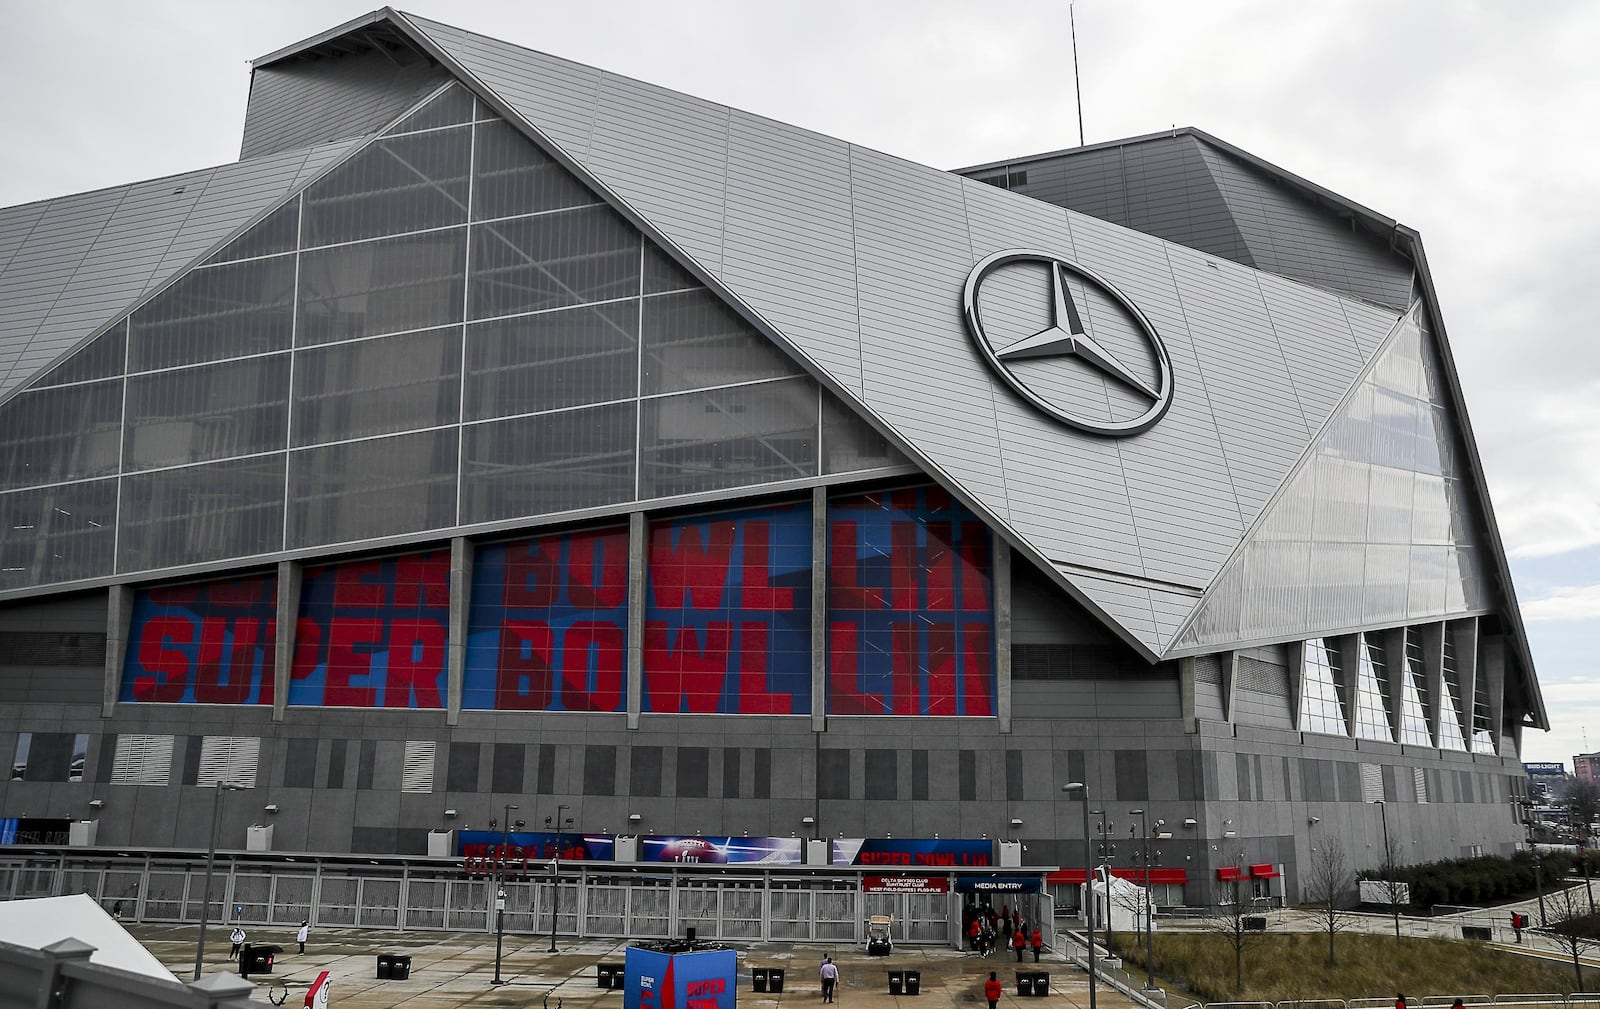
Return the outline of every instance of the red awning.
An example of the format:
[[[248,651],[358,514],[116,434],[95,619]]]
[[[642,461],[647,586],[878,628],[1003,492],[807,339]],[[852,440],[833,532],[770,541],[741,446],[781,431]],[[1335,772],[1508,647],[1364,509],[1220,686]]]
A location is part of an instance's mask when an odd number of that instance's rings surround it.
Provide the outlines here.
[[[1268,878],[1275,878],[1281,876],[1272,863],[1262,863],[1260,864],[1251,864],[1249,867],[1251,877],[1259,879]]]
[[[1241,868],[1234,866],[1222,866],[1217,869],[1217,880],[1225,882],[1234,882],[1239,881],[1244,878],[1244,872]]]
[[[1155,867],[1150,870],[1149,882],[1153,884],[1187,884],[1187,871],[1182,868],[1169,868]],[[1047,883],[1065,885],[1081,885],[1086,879],[1085,869],[1062,868],[1046,876]],[[1128,868],[1113,868],[1111,872],[1113,876],[1143,884],[1145,880],[1144,870]]]

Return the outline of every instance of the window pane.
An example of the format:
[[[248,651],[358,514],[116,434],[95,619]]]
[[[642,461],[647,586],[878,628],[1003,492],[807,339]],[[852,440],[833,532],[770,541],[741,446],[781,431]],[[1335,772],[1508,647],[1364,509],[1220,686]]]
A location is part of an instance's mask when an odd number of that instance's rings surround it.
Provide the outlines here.
[[[601,202],[598,197],[509,123],[498,120],[479,123],[476,129],[476,148],[474,161],[473,220],[481,220],[523,215]]]
[[[476,226],[473,233],[472,318],[481,319],[632,296],[639,293],[640,263],[640,235],[609,207],[589,207]]]
[[[110,381],[24,392],[0,406],[0,490],[91,477],[117,472],[121,421],[122,381]]]
[[[261,554],[282,548],[284,456],[280,454],[135,475],[124,478],[118,561],[119,571],[135,571]]]
[[[441,94],[396,124],[389,132],[395,134],[410,131],[421,130],[470,122],[473,116],[474,102],[472,93],[458,84],[452,84]]]
[[[81,483],[69,483],[41,489],[0,494],[0,590],[111,575],[116,521],[117,481],[113,478]]]
[[[127,323],[124,319],[67,358],[30,385],[34,388],[119,376],[123,373],[126,355],[126,343]]]
[[[294,251],[297,244],[300,200],[296,197],[283,206],[272,212],[209,259],[207,263],[220,263]]]
[[[471,130],[467,127],[378,140],[306,190],[302,248],[398,234],[464,223],[466,219]]]
[[[823,471],[828,474],[852,472],[907,464],[907,460],[883,436],[831,394],[824,390],[822,417]]]
[[[297,447],[322,442],[369,436],[452,423],[457,419],[460,397],[459,374],[461,327],[452,327],[296,352],[292,438]]]
[[[634,492],[635,403],[629,402],[466,427],[465,462],[466,485],[463,500],[463,522],[473,523],[586,508],[632,500]]]
[[[135,372],[282,350],[288,348],[292,327],[295,261],[292,255],[196,270],[183,278],[131,317],[130,369]]]
[[[773,344],[755,331],[710,292],[703,290],[645,298],[643,308],[644,394],[682,391],[801,374],[801,368]]]
[[[797,379],[647,400],[642,404],[641,499],[787,480],[816,475],[817,462],[818,388],[809,379]]]
[[[643,293],[650,294],[682,290],[698,289],[702,287],[701,283],[651,242],[645,242]]]
[[[297,343],[304,346],[385,333],[423,329],[461,321],[462,315],[465,231],[458,229],[305,253],[302,257],[300,284],[301,304]]]
[[[128,379],[125,470],[192,463],[274,450],[285,447],[289,356],[282,354],[187,369],[135,376]]]
[[[504,416],[635,397],[638,384],[638,301],[630,301],[516,317],[471,325],[468,330],[467,416],[472,419]]]
[[[290,470],[290,547],[355,541],[454,525],[455,520],[457,429],[452,428],[315,448],[293,453]]]

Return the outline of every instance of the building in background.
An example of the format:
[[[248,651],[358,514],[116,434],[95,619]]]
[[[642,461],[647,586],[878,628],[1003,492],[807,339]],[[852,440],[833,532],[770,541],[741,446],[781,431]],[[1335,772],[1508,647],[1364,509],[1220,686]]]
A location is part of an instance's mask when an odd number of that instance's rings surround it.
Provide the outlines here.
[[[1573,760],[1574,769],[1573,776],[1579,780],[1590,783],[1600,783],[1600,753],[1574,755]]]
[[[1138,806],[1160,839],[1146,867],[1131,844],[1094,846],[1116,872],[1159,883],[1164,903],[1212,904],[1244,877],[1262,898],[1291,899],[1311,849],[1335,837],[1359,860],[1391,829],[1411,862],[1518,847],[1522,731],[1548,724],[1426,261],[1415,231],[1194,129],[947,172],[385,8],[256,61],[238,163],[0,211],[0,740],[15,756],[0,802],[15,854],[0,881],[129,897],[146,919],[191,918],[199,896],[182,862],[204,848],[218,782],[252,789],[221,795],[229,897],[247,920],[487,928],[487,887],[458,878],[450,857],[509,838],[506,815],[546,829],[533,846],[602,861],[566,869],[562,927],[590,934],[665,934],[697,922],[702,936],[850,939],[866,914],[898,909],[913,941],[949,941],[947,902],[1001,885],[980,872],[1006,862],[1070,884],[1086,857],[1073,781],[1126,838]],[[555,892],[541,868],[512,894],[510,928],[533,928]],[[24,871],[52,841],[76,841],[70,873]],[[695,865],[757,853],[751,878],[702,874]],[[676,863],[670,875],[619,875],[615,864],[653,857]],[[856,867],[909,865],[935,878],[917,886]]]

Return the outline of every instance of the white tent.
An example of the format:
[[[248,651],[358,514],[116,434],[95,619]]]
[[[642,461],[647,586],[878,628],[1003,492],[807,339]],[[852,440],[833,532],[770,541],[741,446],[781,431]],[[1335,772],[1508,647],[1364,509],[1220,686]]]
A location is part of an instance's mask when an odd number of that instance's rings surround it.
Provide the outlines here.
[[[1118,876],[1103,877],[1097,870],[1097,876],[1092,886],[1095,904],[1097,926],[1104,928],[1109,917],[1111,931],[1141,931],[1145,928],[1146,900],[1145,888]]]
[[[0,901],[0,941],[33,949],[41,949],[63,939],[73,938],[95,948],[91,962],[167,981],[180,981],[155,956],[85,893],[66,896]]]

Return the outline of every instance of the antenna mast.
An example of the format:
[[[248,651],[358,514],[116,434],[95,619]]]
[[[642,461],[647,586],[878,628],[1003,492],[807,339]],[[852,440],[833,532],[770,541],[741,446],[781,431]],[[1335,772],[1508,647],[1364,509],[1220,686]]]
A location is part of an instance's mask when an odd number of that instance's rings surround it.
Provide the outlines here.
[[[1071,35],[1074,69],[1074,84],[1077,109],[1079,136],[1079,147],[1084,146],[1084,136],[1080,78],[1076,42],[1074,9],[1075,4],[1069,3],[1069,27],[1071,31]]]

